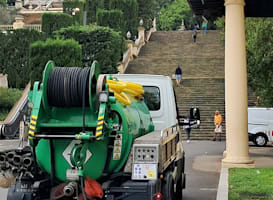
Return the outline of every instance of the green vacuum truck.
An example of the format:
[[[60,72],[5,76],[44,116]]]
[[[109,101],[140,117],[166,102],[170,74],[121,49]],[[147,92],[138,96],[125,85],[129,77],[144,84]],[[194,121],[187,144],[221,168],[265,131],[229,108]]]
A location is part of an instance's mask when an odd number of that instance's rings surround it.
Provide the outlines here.
[[[8,192],[7,200],[58,200],[75,199],[79,200],[96,199],[116,200],[121,199],[129,200],[176,199],[182,199],[182,190],[185,186],[185,177],[184,168],[185,158],[183,150],[179,125],[179,117],[171,81],[169,77],[148,75],[106,75],[100,74],[98,65],[95,61],[90,68],[62,67],[55,67],[53,62],[49,61],[44,69],[42,82],[34,82],[33,88],[29,93],[29,106],[32,110],[28,128],[28,137],[29,145],[13,150],[9,150],[0,153],[0,164],[2,172],[10,172],[15,179]],[[190,125],[199,124],[200,117],[198,108],[192,108]]]

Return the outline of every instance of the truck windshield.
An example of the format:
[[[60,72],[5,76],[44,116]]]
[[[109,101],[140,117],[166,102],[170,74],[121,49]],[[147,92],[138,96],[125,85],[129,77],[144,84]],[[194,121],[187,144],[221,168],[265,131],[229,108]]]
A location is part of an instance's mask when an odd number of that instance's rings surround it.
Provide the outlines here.
[[[145,90],[143,97],[144,97],[144,101],[149,109],[151,111],[155,111],[160,109],[160,91],[158,87],[152,86],[143,86],[144,92]]]

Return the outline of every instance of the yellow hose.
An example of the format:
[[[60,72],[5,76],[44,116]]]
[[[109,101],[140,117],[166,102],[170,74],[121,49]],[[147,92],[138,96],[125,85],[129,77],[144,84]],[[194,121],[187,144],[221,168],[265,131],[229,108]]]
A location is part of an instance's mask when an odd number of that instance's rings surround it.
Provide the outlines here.
[[[144,92],[142,85],[135,83],[125,81],[121,81],[116,79],[117,80],[108,80],[106,81],[108,85],[110,93],[111,92],[113,92],[118,101],[126,105],[130,105],[131,103],[131,101],[129,97],[127,96],[129,95],[135,98],[138,97],[138,98],[141,97]]]

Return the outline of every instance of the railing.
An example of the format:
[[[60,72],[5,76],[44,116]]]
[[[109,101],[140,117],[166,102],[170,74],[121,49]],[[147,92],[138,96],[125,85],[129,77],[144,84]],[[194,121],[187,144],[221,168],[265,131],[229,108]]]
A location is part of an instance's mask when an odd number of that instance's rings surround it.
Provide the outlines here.
[[[41,24],[26,24],[25,23],[24,28],[29,29],[33,30],[32,29],[39,31],[40,33],[41,31],[41,26],[42,28]]]
[[[148,42],[150,38],[152,33],[156,31],[156,21],[155,18],[153,22],[153,26],[148,32],[147,30],[146,34],[144,28],[140,27],[138,30],[138,37],[134,42],[130,40],[125,41],[127,42],[128,50],[123,54],[123,58],[122,62],[119,63],[118,70],[120,74],[123,74],[125,71],[130,61],[132,60],[139,55],[139,53],[142,47],[143,46]]]
[[[14,29],[13,28],[13,25],[0,25],[0,31],[4,32],[10,30]]]

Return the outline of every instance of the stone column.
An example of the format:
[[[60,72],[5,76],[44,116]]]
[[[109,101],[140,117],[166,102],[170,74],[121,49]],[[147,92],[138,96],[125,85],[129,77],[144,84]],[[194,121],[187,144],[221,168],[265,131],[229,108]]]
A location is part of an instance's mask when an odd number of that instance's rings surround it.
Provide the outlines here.
[[[145,31],[144,27],[139,27],[138,30],[138,38],[142,38],[141,41],[142,44],[145,43]]]
[[[19,15],[15,17],[15,22],[13,24],[13,29],[23,29],[24,27],[24,21],[23,23],[24,17],[20,15]]]
[[[226,154],[222,162],[223,167],[249,167],[254,166],[253,163],[249,156],[248,137],[248,119],[247,109],[248,105],[247,84],[246,56],[245,41],[245,21],[244,10],[245,0],[225,0],[225,7],[226,11],[225,22],[225,93],[226,127]]]

